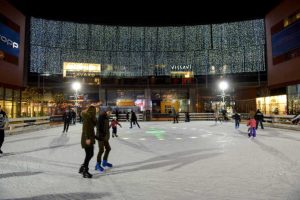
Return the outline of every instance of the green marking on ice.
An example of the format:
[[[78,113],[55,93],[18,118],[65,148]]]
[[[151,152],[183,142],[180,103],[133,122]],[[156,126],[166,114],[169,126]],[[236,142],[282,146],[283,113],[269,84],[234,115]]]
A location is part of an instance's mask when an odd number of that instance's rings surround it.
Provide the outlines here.
[[[166,131],[159,129],[155,128],[151,128],[147,131],[145,132],[148,134],[150,134],[154,136],[158,139],[164,139],[164,134],[165,136]]]

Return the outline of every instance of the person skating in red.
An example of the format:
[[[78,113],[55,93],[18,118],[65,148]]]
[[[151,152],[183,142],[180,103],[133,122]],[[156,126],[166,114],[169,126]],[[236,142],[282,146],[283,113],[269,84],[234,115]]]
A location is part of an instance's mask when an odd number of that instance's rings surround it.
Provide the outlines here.
[[[247,126],[249,126],[250,132],[248,134],[249,138],[250,137],[252,136],[253,138],[256,137],[256,119],[255,121],[254,117],[250,117],[249,122],[248,120]]]
[[[110,127],[112,127],[112,137],[118,137],[117,132],[117,126],[118,124],[121,128],[122,127],[120,123],[117,121],[116,117],[113,117],[112,121],[111,122]]]

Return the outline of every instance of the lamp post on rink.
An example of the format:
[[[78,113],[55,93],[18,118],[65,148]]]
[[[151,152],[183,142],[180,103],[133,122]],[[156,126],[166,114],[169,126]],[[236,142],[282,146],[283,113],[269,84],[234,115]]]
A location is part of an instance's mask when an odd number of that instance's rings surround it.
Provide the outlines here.
[[[78,82],[74,82],[72,85],[73,90],[75,90],[74,98],[75,100],[75,107],[76,119],[77,117],[78,103],[78,92],[81,88],[81,84]]]
[[[229,85],[228,86],[228,82],[224,81],[222,81],[219,83],[219,87],[221,90],[221,95],[217,95],[220,96],[221,96],[222,100],[222,103],[225,111],[226,108],[225,103],[225,97],[228,96],[230,96],[225,94],[225,90],[228,89]]]

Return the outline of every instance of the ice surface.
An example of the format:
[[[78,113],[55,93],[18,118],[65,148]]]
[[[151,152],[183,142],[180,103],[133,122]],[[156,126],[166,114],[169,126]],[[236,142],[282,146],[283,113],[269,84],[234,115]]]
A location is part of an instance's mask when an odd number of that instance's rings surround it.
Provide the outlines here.
[[[173,124],[172,122],[140,122],[141,128],[134,127],[130,130],[128,121],[121,123],[124,128],[118,128],[119,137],[110,139],[112,149],[108,161],[114,164],[114,168],[106,170],[104,174],[98,174],[94,169],[98,148],[95,144],[95,154],[90,163],[90,172],[94,175],[92,179],[85,179],[77,172],[84,159],[84,150],[80,147],[81,125],[71,126],[67,134],[62,133],[62,127],[10,136],[6,137],[2,149],[5,153],[0,158],[0,199],[41,200],[56,199],[69,199],[150,200],[172,200],[176,199],[201,200],[225,200],[300,200],[300,132],[266,127],[264,130],[258,129],[256,139],[248,138],[246,125],[241,125],[240,129],[236,130],[231,122],[215,125],[214,122],[194,122]]]

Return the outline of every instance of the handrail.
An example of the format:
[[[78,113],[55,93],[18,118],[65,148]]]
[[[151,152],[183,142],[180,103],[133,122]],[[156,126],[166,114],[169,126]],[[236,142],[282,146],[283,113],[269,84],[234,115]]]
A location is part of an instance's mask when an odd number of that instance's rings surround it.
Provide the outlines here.
[[[39,125],[48,124],[50,123],[50,116],[44,116],[42,117],[32,117],[18,118],[14,118],[8,119],[9,124],[8,126],[9,130],[12,130],[18,128],[22,128],[30,126],[35,126]]]

